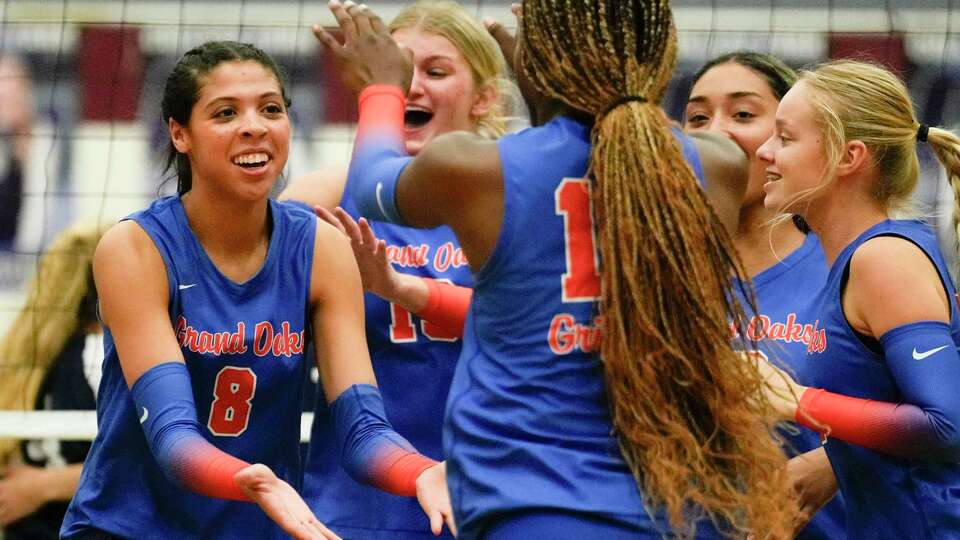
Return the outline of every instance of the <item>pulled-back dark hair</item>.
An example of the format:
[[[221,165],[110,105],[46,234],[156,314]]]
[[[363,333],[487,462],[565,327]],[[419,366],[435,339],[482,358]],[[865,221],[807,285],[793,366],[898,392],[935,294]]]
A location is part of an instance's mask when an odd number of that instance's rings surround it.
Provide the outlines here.
[[[731,63],[746,67],[764,79],[776,99],[781,100],[798,79],[798,73],[779,58],[771,54],[746,50],[741,50],[721,55],[705,63],[694,76],[691,85],[691,89],[701,79],[704,74],[714,67],[725,64]],[[810,231],[809,226],[801,216],[794,215],[791,219],[799,230],[805,233]]]
[[[703,75],[713,67],[724,64],[733,63],[746,67],[764,78],[777,100],[781,100],[797,80],[797,72],[777,57],[766,53],[742,50],[721,55],[705,63],[693,77],[692,85],[696,84]]]
[[[285,77],[282,70],[270,56],[259,48],[251,44],[232,41],[211,41],[198,46],[186,52],[179,60],[166,81],[162,102],[162,120],[166,124],[171,118],[185,127],[190,119],[192,109],[199,97],[203,78],[222,63],[234,61],[255,61],[274,74],[279,84],[285,105],[288,109],[291,102],[285,90]],[[185,154],[178,152],[171,141],[168,144],[164,170],[168,171],[173,167],[176,173],[178,194],[184,194],[192,188],[192,175],[189,160]]]

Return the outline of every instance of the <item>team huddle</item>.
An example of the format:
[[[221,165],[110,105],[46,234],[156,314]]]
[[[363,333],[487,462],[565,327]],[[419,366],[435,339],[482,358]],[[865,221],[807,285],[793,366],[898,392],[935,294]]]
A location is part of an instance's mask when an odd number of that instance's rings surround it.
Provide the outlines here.
[[[406,8],[388,25],[363,3],[330,1],[339,32],[316,26],[314,33],[359,101],[357,137],[348,169],[315,170],[270,197],[290,154],[290,102],[280,66],[255,45],[227,41],[207,42],[183,54],[165,83],[161,113],[170,133],[167,166],[177,177],[177,191],[114,225],[100,240],[92,264],[104,334],[104,363],[97,401],[98,429],[59,535],[65,539],[176,538],[420,539],[439,535],[499,540],[541,538],[960,538],[960,323],[955,286],[936,235],[911,213],[910,198],[919,178],[917,147],[928,144],[960,194],[960,140],[952,132],[918,123],[908,92],[896,75],[869,62],[835,61],[797,72],[772,55],[746,51],[714,58],[696,73],[680,128],[658,106],[672,76],[678,47],[668,0],[525,0],[517,9],[517,40],[492,21],[482,24],[455,2],[424,0]],[[299,443],[302,393],[313,367],[318,372],[311,440],[304,454]],[[526,109],[532,127],[509,132],[514,109]]]

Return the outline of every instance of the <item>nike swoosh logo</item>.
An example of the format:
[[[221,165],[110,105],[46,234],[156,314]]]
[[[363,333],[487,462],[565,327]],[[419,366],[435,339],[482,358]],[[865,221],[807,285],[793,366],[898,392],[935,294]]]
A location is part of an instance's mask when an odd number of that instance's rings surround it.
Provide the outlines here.
[[[376,195],[376,199],[379,209],[383,215],[389,217],[389,213],[385,209],[382,199],[383,183],[378,181],[376,188],[375,195]]]
[[[184,285],[182,284],[178,286],[179,290],[185,290],[193,287],[197,285],[196,283],[192,284]]]
[[[948,344],[943,346],[939,347],[920,353],[914,347],[912,354],[913,359],[918,360],[922,360],[948,347]]]
[[[149,413],[148,414],[148,409],[144,406],[142,415],[140,418],[139,422],[142,424],[147,420]]]

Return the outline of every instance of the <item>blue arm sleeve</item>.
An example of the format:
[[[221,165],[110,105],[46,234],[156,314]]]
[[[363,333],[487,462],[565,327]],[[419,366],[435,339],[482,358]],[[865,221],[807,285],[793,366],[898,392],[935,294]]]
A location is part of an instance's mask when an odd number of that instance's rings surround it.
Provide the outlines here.
[[[202,434],[200,425],[196,417],[196,410],[189,373],[182,362],[166,362],[153,367],[140,376],[131,389],[131,393],[148,445],[164,475],[177,485],[212,497],[240,500],[250,500],[233,480],[233,475],[248,464],[221,451],[207,441]]]
[[[393,430],[386,417],[380,392],[374,385],[353,385],[342,393],[330,406],[334,429],[342,465],[354,479],[367,483],[394,494],[409,496],[416,495],[415,480],[423,470],[435,464],[435,462],[418,454],[409,442]]]
[[[960,458],[960,354],[950,332],[950,326],[940,321],[921,321],[894,328],[883,335],[880,340],[887,364],[903,395],[906,404],[898,407],[899,426],[911,444],[922,457],[952,461]]]
[[[407,155],[402,141],[397,141],[389,136],[378,136],[374,134],[369,134],[360,141],[349,166],[347,185],[344,191],[354,198],[359,214],[371,220],[382,221],[403,225],[404,221],[396,205],[395,195],[398,180],[401,173],[413,158]]]

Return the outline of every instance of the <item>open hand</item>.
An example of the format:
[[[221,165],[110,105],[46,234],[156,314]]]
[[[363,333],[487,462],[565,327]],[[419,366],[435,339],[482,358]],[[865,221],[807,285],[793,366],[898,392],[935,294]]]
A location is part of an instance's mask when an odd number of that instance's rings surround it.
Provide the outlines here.
[[[0,481],[0,525],[5,526],[24,517],[33,513],[49,500],[42,491],[44,469],[27,465],[17,465],[6,468],[3,472],[3,477]]]
[[[532,125],[539,125],[538,114],[548,100],[533,84],[522,71],[517,51],[518,39],[501,23],[491,18],[484,18],[483,25],[498,44],[507,64],[513,72],[528,112]],[[520,27],[521,4],[513,3],[510,10],[517,19],[517,27]]]
[[[312,29],[315,36],[323,45],[328,54],[332,54],[344,82],[356,95],[365,87],[374,84],[385,84],[398,86],[403,90],[404,94],[408,93],[413,75],[413,52],[402,48],[392,38],[386,25],[366,4],[357,4],[350,0],[341,4],[339,0],[330,0],[329,8],[336,19],[343,38],[342,44],[331,31],[315,24]]]
[[[372,228],[365,218],[360,218],[359,223],[340,207],[335,208],[332,212],[317,205],[315,212],[320,218],[337,228],[349,238],[359,268],[364,289],[384,298],[393,299],[399,286],[400,274],[392,266],[387,257],[387,247],[385,241],[377,238]]]
[[[340,540],[340,538],[321,523],[296,491],[287,483],[276,476],[266,465],[255,464],[238,471],[233,478],[246,495],[259,505],[267,515],[285,531],[297,540]]]

